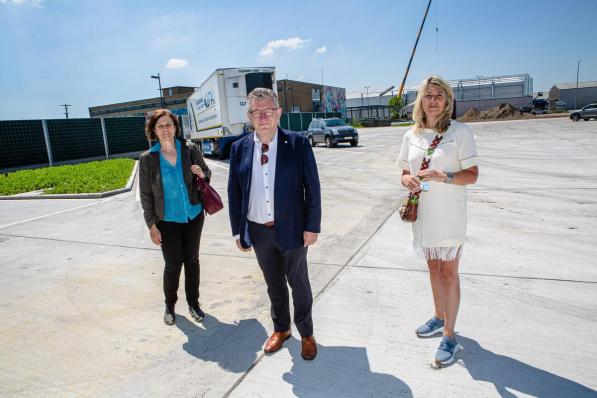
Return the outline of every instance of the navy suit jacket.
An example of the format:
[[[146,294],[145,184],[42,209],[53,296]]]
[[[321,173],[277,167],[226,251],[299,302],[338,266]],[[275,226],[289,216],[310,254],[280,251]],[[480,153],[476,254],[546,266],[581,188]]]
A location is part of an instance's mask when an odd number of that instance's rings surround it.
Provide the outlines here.
[[[321,221],[321,200],[320,185],[317,167],[312,149],[305,137],[278,127],[276,170],[274,189],[274,205],[275,235],[278,244],[285,249],[293,249],[304,245],[303,231],[319,233]],[[240,235],[241,244],[245,249],[252,246],[247,217],[251,184],[254,144],[254,132],[235,142],[231,147],[228,187],[228,207],[233,236]]]

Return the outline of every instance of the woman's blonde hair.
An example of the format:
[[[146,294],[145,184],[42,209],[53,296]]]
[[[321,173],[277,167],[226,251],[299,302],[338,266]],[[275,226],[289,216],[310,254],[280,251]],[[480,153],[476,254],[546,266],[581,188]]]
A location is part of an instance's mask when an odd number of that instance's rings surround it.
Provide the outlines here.
[[[432,76],[422,81],[422,82],[418,91],[413,112],[413,120],[415,121],[414,130],[416,134],[420,134],[425,128],[427,120],[423,107],[423,99],[428,88],[432,84],[441,87],[446,94],[446,102],[444,110],[435,125],[431,127],[440,133],[445,132],[448,128],[453,109],[453,92],[449,84],[441,78],[437,76]]]

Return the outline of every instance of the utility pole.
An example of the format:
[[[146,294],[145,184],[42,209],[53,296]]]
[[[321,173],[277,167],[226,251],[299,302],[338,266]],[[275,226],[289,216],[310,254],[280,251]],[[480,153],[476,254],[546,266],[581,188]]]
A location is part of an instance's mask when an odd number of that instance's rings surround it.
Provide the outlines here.
[[[152,80],[153,79],[158,79],[160,98],[161,108],[165,108],[165,104],[162,91],[161,84],[161,80],[159,72],[157,75],[151,75]]]
[[[65,110],[64,114],[65,114],[67,120],[69,117],[68,111],[68,107],[72,106],[70,104],[63,104],[59,106],[64,106]]]
[[[579,75],[579,70],[580,62],[582,62],[582,60],[580,58],[577,62],[577,76],[576,81],[575,98],[575,104],[574,108],[577,109],[577,95],[578,91]]]

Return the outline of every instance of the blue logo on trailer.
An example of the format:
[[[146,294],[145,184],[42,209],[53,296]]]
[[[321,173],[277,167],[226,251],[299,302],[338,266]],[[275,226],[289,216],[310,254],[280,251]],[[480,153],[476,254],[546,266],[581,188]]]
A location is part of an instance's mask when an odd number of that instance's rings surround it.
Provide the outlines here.
[[[213,91],[209,90],[202,98],[197,99],[195,105],[196,105],[198,110],[206,109],[210,107],[215,105],[215,100]]]

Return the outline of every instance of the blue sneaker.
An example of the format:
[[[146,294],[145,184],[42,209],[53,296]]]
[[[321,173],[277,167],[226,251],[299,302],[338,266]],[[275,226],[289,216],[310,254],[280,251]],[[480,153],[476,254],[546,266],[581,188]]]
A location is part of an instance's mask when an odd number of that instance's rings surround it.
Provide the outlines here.
[[[458,343],[455,339],[450,339],[446,336],[444,336],[435,355],[435,362],[437,366],[444,366],[448,365],[454,361],[455,355],[459,350],[464,349]]]
[[[443,333],[444,329],[444,320],[441,320],[434,316],[424,324],[417,328],[415,332],[418,337],[429,337],[439,333]]]

